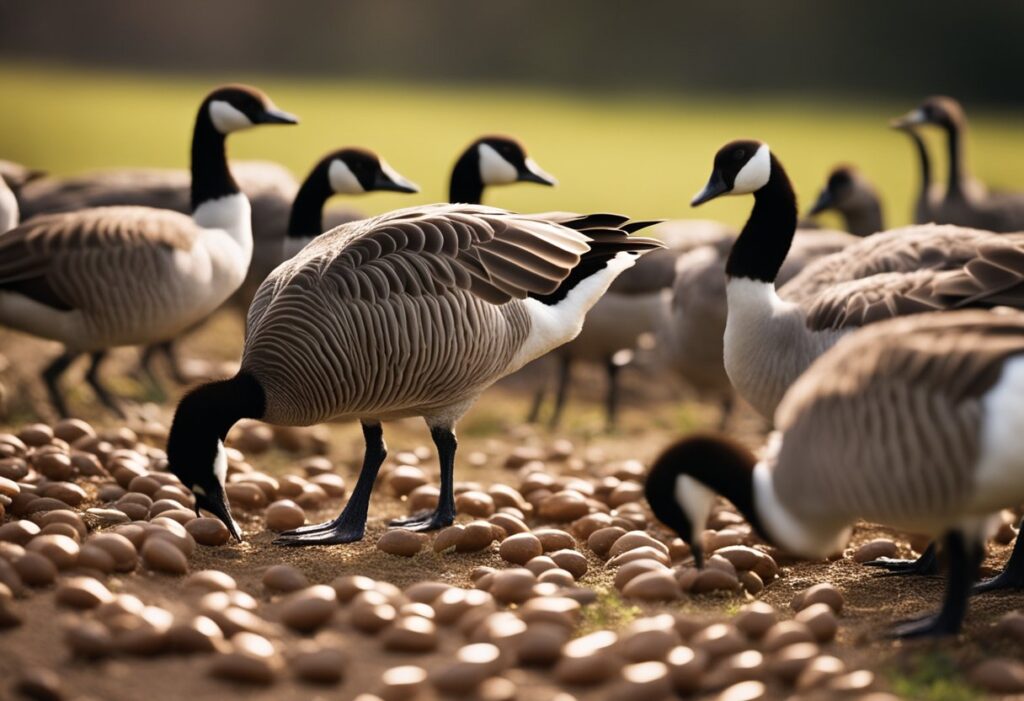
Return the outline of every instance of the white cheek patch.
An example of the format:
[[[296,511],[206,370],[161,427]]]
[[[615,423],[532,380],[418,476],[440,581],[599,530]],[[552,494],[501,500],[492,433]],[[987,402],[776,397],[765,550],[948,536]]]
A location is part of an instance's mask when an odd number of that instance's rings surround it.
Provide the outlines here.
[[[675,497],[691,525],[693,538],[697,538],[705,529],[715,497],[714,493],[700,482],[687,475],[681,475],[676,479],[675,490]]]
[[[483,182],[488,185],[507,184],[515,182],[518,176],[517,169],[488,144],[480,144],[478,148],[480,175]]]
[[[222,441],[218,440],[218,446],[216,455],[214,461],[214,474],[222,486],[225,486],[228,468],[228,463],[226,453]]]
[[[332,161],[328,171],[329,180],[333,191],[340,194],[359,194],[365,192],[365,190],[355,175],[344,161],[337,159]]]
[[[771,173],[770,151],[766,144],[762,144],[757,151],[742,168],[736,176],[731,194],[747,194],[755,192],[767,184]]]
[[[214,100],[209,105],[209,115],[214,126],[220,133],[225,134],[254,126],[251,120],[243,113],[226,101]]]

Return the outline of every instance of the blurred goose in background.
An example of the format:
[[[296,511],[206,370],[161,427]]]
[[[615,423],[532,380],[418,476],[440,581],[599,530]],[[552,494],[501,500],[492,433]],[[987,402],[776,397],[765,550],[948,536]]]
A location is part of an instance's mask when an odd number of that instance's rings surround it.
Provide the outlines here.
[[[931,163],[927,147],[916,127],[894,121],[892,127],[907,135],[913,146],[917,155],[920,177],[920,184],[913,208],[913,221],[918,224],[934,222],[936,208],[942,200],[944,193],[944,189],[939,183],[933,183]]]
[[[465,149],[456,161],[451,174],[448,199],[449,203],[482,204],[484,189],[489,186],[505,185],[517,182],[530,182],[550,186],[557,185],[557,180],[545,171],[529,156],[520,141],[508,136],[489,135],[478,138]]]
[[[1024,238],[998,235],[959,227],[927,225],[893,230],[864,238],[836,253],[814,261],[777,292],[774,284],[789,250],[796,227],[796,197],[786,172],[765,143],[751,139],[729,142],[717,152],[710,181],[693,199],[694,207],[723,195],[753,194],[755,202],[750,217],[733,246],[726,265],[728,312],[724,341],[724,367],[735,389],[763,416],[770,419],[786,391],[811,362],[852,329],[889,317],[961,307],[1024,306]]]
[[[846,231],[857,236],[867,236],[883,229],[883,216],[881,203],[877,190],[854,165],[838,165],[831,171],[814,204],[808,212],[808,216],[814,216],[826,211],[836,211],[843,218]]]
[[[233,297],[246,299],[245,310],[259,285],[279,264],[291,257],[324,230],[325,204],[335,194],[355,195],[376,191],[418,192],[418,186],[402,176],[372,151],[358,148],[346,148],[329,153],[318,162],[307,176],[295,196],[288,217],[283,240],[275,240],[265,235],[262,241],[254,243],[253,259],[243,287],[252,286],[251,290],[240,289]],[[164,354],[168,361],[172,376],[179,384],[187,384],[187,379],[178,367],[172,339],[147,347],[143,352],[141,363],[153,383],[159,385],[152,364],[158,352]],[[336,210],[347,214],[351,210]],[[196,327],[205,324],[205,318]]]
[[[643,225],[615,215],[518,214],[476,205],[436,205],[404,209],[325,232],[274,271],[261,287],[249,312],[241,369],[234,378],[201,386],[184,397],[176,412],[167,444],[169,466],[196,495],[198,504],[221,518],[236,537],[241,537],[225,498],[224,441],[231,426],[244,417],[282,425],[308,425],[332,419],[360,419],[367,444],[363,468],[348,503],[336,520],[283,533],[276,542],[298,545],[352,542],[363,537],[370,494],[385,453],[380,421],[422,415],[430,428],[441,466],[440,499],[435,512],[396,523],[418,531],[449,526],[455,517],[453,487],[456,423],[487,386],[578,334],[585,314],[610,285],[641,254],[662,246],[655,240],[628,236]]]
[[[226,86],[215,90],[203,100],[196,117],[192,143],[191,217],[169,210],[136,206],[100,207],[37,217],[0,237],[0,323],[31,334],[62,342],[66,350],[42,372],[52,402],[61,415],[69,414],[58,384],[61,375],[80,353],[93,353],[93,365],[86,377],[102,403],[119,412],[115,400],[98,379],[98,365],[109,347],[150,343],[171,338],[210,313],[238,289],[248,269],[253,247],[250,204],[229,171],[225,150],[226,135],[261,124],[295,124],[296,118],[276,108],[262,92],[246,86]]]
[[[41,178],[47,174],[43,171],[31,168],[16,162],[0,159],[0,179],[4,180],[8,187],[17,192],[28,183]]]
[[[993,514],[1024,501],[1024,314],[963,311],[912,316],[882,322],[851,334],[817,360],[788,391],[775,416],[777,429],[762,460],[726,437],[692,436],[667,449],[650,470],[644,491],[655,515],[692,546],[698,567],[702,565],[701,535],[717,493],[730,500],[763,539],[800,556],[821,559],[843,550],[858,519],[941,538],[948,561],[947,589],[940,613],[897,625],[892,632],[897,637],[952,635],[960,631],[972,582],[977,576]]]
[[[893,126],[900,127],[928,124],[938,126],[946,132],[949,161],[949,179],[944,198],[934,208],[934,221],[972,227],[997,232],[1011,232],[1024,230],[1024,193],[988,192],[982,187],[978,187],[969,174],[965,156],[965,144],[967,133],[967,119],[961,106],[953,97],[935,96],[927,99],[917,108],[892,122]]]
[[[14,193],[4,177],[0,177],[0,235],[16,227],[20,220],[20,215],[18,202]]]

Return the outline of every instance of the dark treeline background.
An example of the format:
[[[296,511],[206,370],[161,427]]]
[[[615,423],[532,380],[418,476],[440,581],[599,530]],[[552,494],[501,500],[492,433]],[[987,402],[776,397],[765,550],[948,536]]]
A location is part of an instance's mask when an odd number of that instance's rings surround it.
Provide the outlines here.
[[[710,91],[781,91],[807,95],[886,96],[944,92],[991,105],[1024,103],[1024,0],[940,0],[933,2],[890,0],[685,0],[289,0],[0,0],[0,58],[69,62],[176,71],[251,71],[415,81],[503,81],[601,90]]]

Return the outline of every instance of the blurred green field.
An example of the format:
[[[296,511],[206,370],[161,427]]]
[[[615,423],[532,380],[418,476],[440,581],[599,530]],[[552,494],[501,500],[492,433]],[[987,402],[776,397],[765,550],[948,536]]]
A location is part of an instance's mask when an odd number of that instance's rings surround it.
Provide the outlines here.
[[[792,175],[803,203],[810,202],[832,164],[843,161],[857,163],[884,194],[888,225],[907,223],[918,178],[908,140],[887,128],[887,119],[912,107],[921,95],[909,95],[905,103],[817,103],[701,96],[687,99],[637,95],[599,95],[483,86],[454,87],[316,80],[254,75],[190,77],[67,69],[0,63],[0,93],[6,97],[0,115],[0,156],[63,174],[86,169],[126,165],[186,166],[189,134],[196,104],[208,88],[221,81],[243,81],[262,86],[280,106],[301,116],[300,127],[257,130],[232,139],[232,156],[279,160],[300,175],[325,151],[348,144],[374,148],[424,189],[418,198],[389,194],[370,195],[353,204],[370,213],[446,197],[447,177],[456,153],[475,136],[488,132],[508,132],[521,138],[538,162],[562,181],[556,190],[526,184],[491,192],[489,203],[522,211],[559,209],[620,211],[636,217],[705,217],[740,223],[749,209],[749,201],[716,202],[694,213],[688,206],[689,197],[705,183],[714,150],[728,139],[751,136],[767,140]],[[967,106],[972,126],[968,157],[975,174],[997,187],[1024,190],[1024,121],[1014,114],[982,113]],[[937,134],[930,134],[940,174],[946,163]]]

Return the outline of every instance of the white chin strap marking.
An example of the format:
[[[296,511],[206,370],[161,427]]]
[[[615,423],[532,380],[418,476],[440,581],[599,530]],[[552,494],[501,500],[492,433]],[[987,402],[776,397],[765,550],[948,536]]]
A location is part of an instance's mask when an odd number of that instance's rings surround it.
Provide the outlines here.
[[[215,475],[222,486],[225,486],[228,468],[228,463],[225,449],[222,442],[218,439],[218,447],[213,466]]]
[[[488,185],[507,184],[515,182],[518,176],[517,169],[488,144],[480,144],[478,148],[480,175],[484,184]]]
[[[328,172],[329,181],[333,191],[340,194],[359,194],[365,192],[365,190],[347,164],[340,159],[336,159],[331,162]]]
[[[714,493],[700,482],[687,475],[680,475],[676,480],[674,497],[691,523],[693,538],[698,538],[705,529],[715,497]]]
[[[209,107],[209,115],[214,126],[220,133],[225,134],[254,126],[247,116],[228,102],[220,100],[215,100],[210,102]]]
[[[730,194],[747,194],[755,192],[767,184],[770,177],[771,169],[770,150],[766,144],[762,144],[754,154],[737,174]]]

